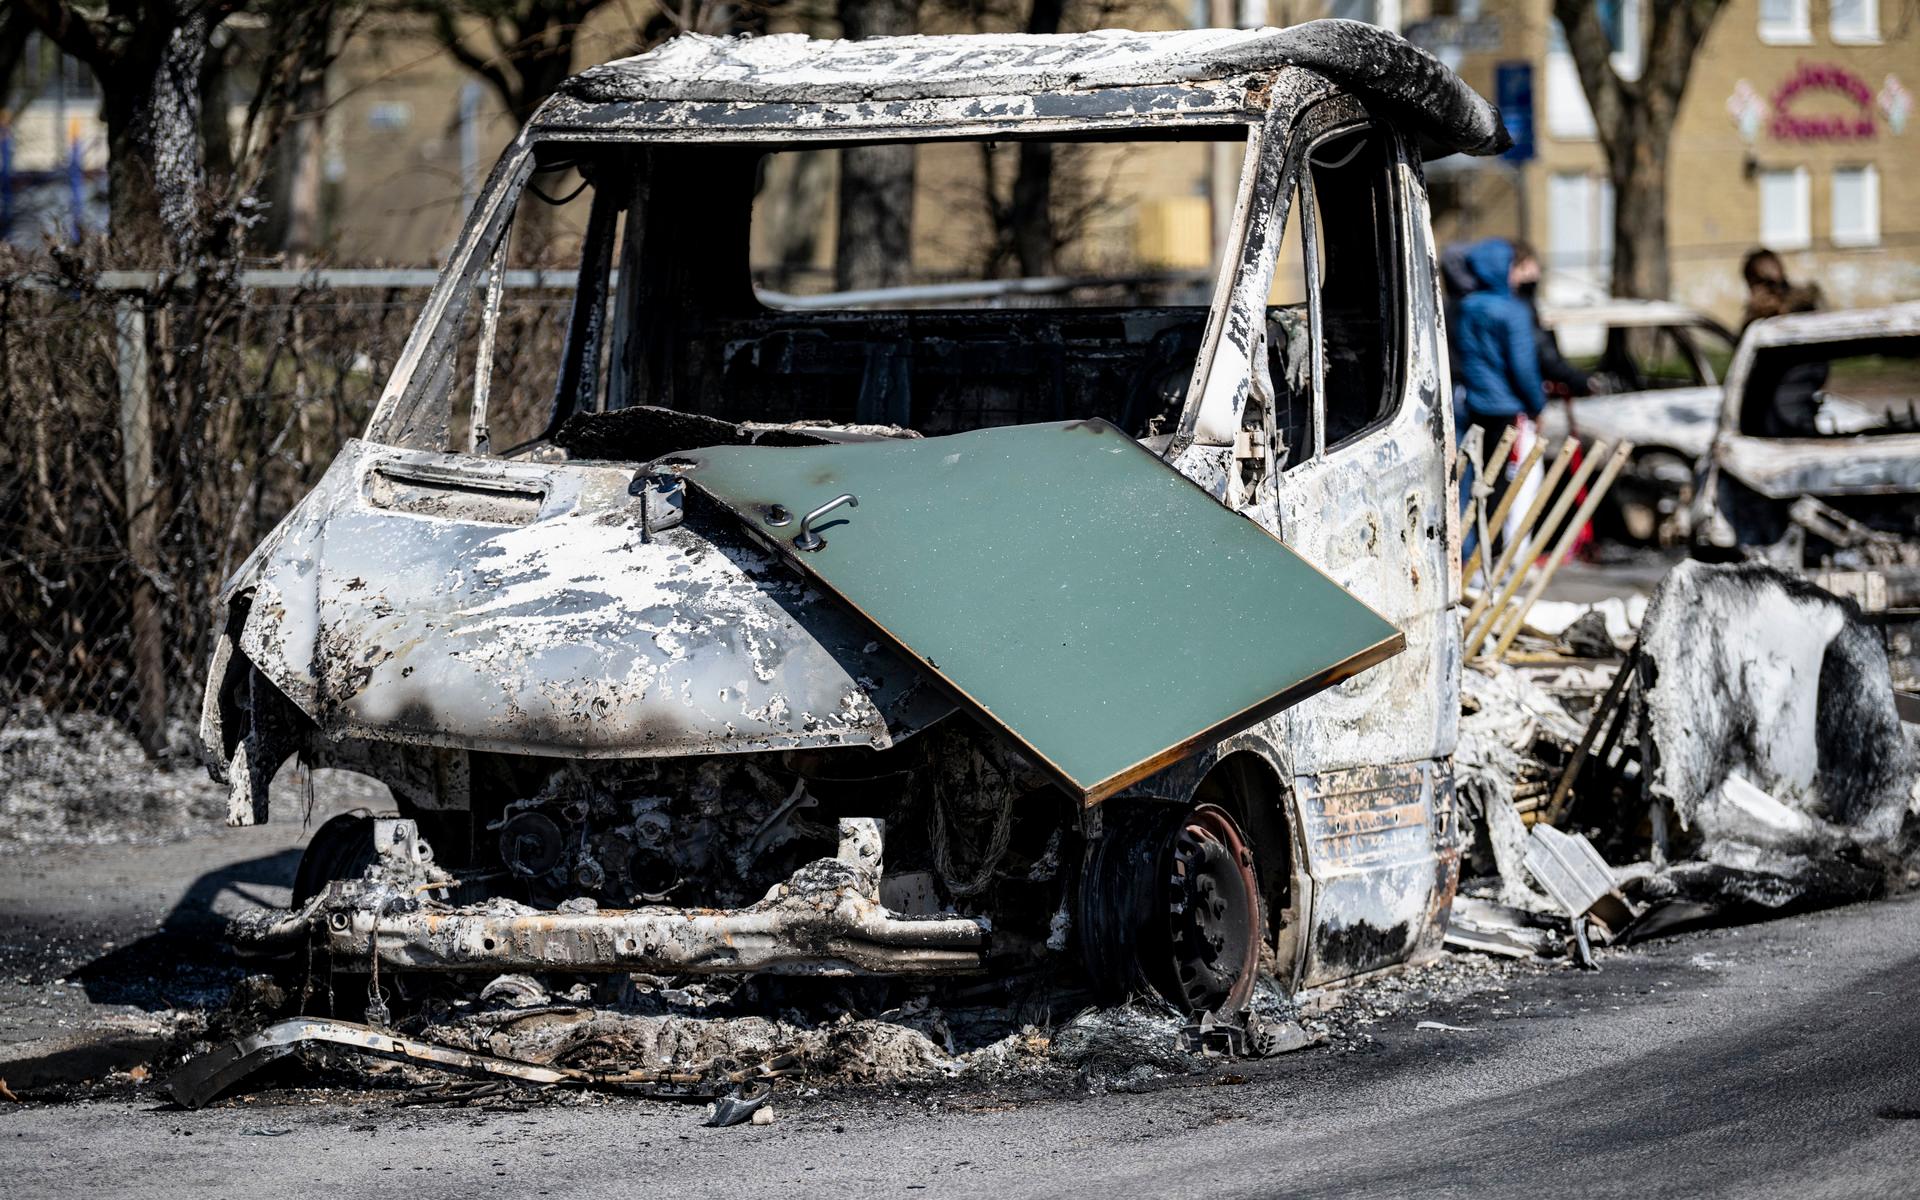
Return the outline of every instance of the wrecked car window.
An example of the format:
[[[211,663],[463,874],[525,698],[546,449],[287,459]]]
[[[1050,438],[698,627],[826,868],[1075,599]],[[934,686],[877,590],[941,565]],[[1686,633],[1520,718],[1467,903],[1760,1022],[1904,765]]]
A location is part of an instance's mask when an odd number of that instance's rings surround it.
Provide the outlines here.
[[[385,435],[390,444],[421,450],[452,449],[514,457],[538,450],[568,414],[601,407],[605,378],[604,353],[611,253],[619,234],[628,167],[622,157],[608,150],[542,147],[509,216],[503,212],[497,239],[482,249],[470,277],[448,294],[443,326],[451,334],[427,344],[415,390],[401,405],[396,428]],[[528,264],[558,262],[570,267],[532,269]]]
[[[1690,347],[1670,326],[1611,327],[1605,332],[1602,351],[1589,359],[1576,358],[1574,362],[1585,369],[1602,373],[1612,382],[1614,392],[1632,392],[1701,386],[1710,382]]]
[[[1311,345],[1310,280],[1304,255],[1302,227],[1306,219],[1300,188],[1295,188],[1288,206],[1289,217],[1282,237],[1266,315],[1266,343],[1267,367],[1272,387],[1276,436],[1276,462],[1284,469],[1311,460],[1317,444],[1315,425],[1316,390],[1313,384],[1313,359]]]
[[[549,271],[551,286],[504,288],[468,316],[453,396],[452,445],[485,453],[516,454],[547,436],[563,391],[571,411],[598,410],[604,382],[602,343],[610,251],[620,217],[617,188],[605,194],[593,184],[618,169],[611,165],[589,167],[586,174],[571,164],[536,173],[519,201],[504,249],[507,271],[525,263],[556,262],[575,264],[572,270]],[[484,386],[479,371],[482,354],[486,362]]]
[[[1741,399],[1740,431],[1752,436],[1788,438],[1920,432],[1920,337],[1898,336],[1759,348],[1756,354]]]
[[[1190,182],[1216,168],[1237,179],[1244,152],[1244,131],[1232,131],[1217,140],[1044,140],[952,141],[778,151],[762,158],[752,208],[751,267],[758,298],[770,308],[802,310],[823,294],[840,294],[828,308],[899,309],[1110,308],[1205,305],[1218,261],[1209,237],[1212,204]],[[847,234],[833,208],[845,157],[876,152],[896,154],[912,173],[912,221],[888,232],[878,247],[866,239],[841,247]]]
[[[402,444],[522,457],[639,458],[639,449],[610,442],[601,428],[588,444],[564,433],[575,415],[646,409],[620,425],[657,451],[650,413],[779,426],[812,423],[931,435],[1067,418],[1103,418],[1139,438],[1170,431],[1182,407],[1204,336],[1217,273],[1206,198],[1172,182],[1209,168],[1231,194],[1245,155],[1245,127],[1226,126],[1130,140],[1102,137],[1073,141],[967,140],[786,151],[761,145],[633,146],[535,145],[538,164],[507,231],[484,261],[502,274],[557,242],[576,269],[553,277],[553,290],[488,288],[481,268],[453,338],[440,348]],[[886,256],[876,280],[872,231],[862,232],[863,264],[840,262],[835,204],[840,155],[879,150],[906,151],[922,184],[909,193],[917,210],[937,196],[967,200],[916,214],[904,251]],[[1053,159],[1052,194],[1038,223],[1021,177],[1022,155]],[[1370,340],[1340,300],[1342,349]],[[1341,364],[1378,357],[1345,351]],[[1334,387],[1351,392],[1344,369]]]

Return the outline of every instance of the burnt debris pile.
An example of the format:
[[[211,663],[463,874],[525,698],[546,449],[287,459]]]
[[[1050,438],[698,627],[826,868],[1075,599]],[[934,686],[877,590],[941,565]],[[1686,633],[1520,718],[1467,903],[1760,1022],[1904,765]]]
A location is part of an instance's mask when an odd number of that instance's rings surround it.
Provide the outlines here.
[[[1465,670],[1457,779],[1470,837],[1448,940],[1453,947],[1521,957],[1566,951],[1589,961],[1592,942],[1640,938],[1709,922],[1737,922],[1871,898],[1916,881],[1916,727],[1902,722],[1882,635],[1854,604],[1768,566],[1685,563],[1675,568],[1651,595],[1635,632],[1622,605],[1559,623],[1552,637],[1533,637],[1506,661],[1477,661]]]

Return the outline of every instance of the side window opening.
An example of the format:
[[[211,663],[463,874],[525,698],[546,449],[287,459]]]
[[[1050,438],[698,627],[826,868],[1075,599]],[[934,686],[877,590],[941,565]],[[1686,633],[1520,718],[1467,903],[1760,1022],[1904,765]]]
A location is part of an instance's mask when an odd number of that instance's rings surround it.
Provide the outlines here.
[[[1618,390],[1629,392],[1699,386],[1705,382],[1690,348],[1683,344],[1669,327],[1642,326],[1638,327],[1615,327],[1609,330],[1605,347],[1596,367],[1619,384]]]
[[[1283,234],[1267,308],[1265,330],[1267,367],[1274,395],[1275,461],[1282,471],[1310,460],[1316,453],[1315,417],[1316,395],[1309,295],[1310,278],[1302,247],[1307,240],[1301,231],[1310,218],[1303,190],[1296,188],[1289,207],[1289,218]]]
[[[1402,294],[1396,236],[1395,165],[1391,141],[1383,130],[1369,128],[1333,137],[1315,146],[1306,157],[1315,217],[1309,228],[1319,266],[1316,295],[1321,342],[1324,443],[1335,449],[1389,417],[1397,406],[1402,342],[1397,298]]]
[[[1398,303],[1401,290],[1394,198],[1394,157],[1386,132],[1368,127],[1324,139],[1308,153],[1283,235],[1266,315],[1267,357],[1274,388],[1278,462],[1282,471],[1350,441],[1389,418],[1398,404],[1402,339]]]
[[[1766,347],[1756,353],[1742,396],[1740,428],[1745,435],[1768,438],[1845,437],[1910,433],[1920,430],[1920,338],[1908,334]]]

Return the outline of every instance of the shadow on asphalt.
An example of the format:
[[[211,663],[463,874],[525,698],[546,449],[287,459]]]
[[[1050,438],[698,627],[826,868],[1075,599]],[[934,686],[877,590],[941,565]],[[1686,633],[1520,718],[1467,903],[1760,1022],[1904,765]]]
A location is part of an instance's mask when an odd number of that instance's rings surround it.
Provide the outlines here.
[[[1308,1180],[1286,1180],[1292,1196],[1435,1195],[1436,1180],[1486,1196],[1537,1194],[1543,1172],[1574,1193],[1659,1195],[1749,1194],[1821,1164],[1834,1165],[1884,1129],[1887,1114],[1920,1109],[1920,1012],[1910,1001],[1920,986],[1920,956],[1909,956],[1865,977],[1826,988],[1783,1009],[1765,997],[1753,998],[1753,1020],[1732,1032],[1707,1034],[1627,1052],[1596,1069],[1393,1119],[1390,1128],[1350,1128],[1340,1139],[1372,1144],[1378,1152],[1362,1156],[1330,1151]],[[1642,959],[1609,963],[1613,985],[1624,975],[1672,976],[1674,963]],[[1282,1182],[1249,1162],[1247,1184]],[[1499,1055],[1497,1044],[1485,1044],[1474,1055]],[[1560,1036],[1579,1038],[1577,1027]]]
[[[259,889],[290,886],[302,851],[290,849],[210,870],[198,877],[153,933],[105,953],[73,973],[93,1003],[137,1006],[147,1011],[223,1003],[230,985],[245,972],[223,936],[227,918],[215,909],[222,897],[231,895],[252,906],[280,903]]]

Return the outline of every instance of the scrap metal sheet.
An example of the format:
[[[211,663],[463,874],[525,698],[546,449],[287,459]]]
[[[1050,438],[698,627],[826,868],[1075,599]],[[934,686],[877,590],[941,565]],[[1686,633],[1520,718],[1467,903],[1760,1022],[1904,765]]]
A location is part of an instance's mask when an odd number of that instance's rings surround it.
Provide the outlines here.
[[[961,703],[1017,742],[1068,791],[1088,804],[1403,649],[1402,634],[1255,523],[1227,509],[1110,423],[1093,420],[988,429],[935,438],[802,447],[722,446],[672,457],[693,488],[732,510],[815,581],[869,619],[889,640],[951,688]],[[815,524],[825,546],[811,552],[794,548],[802,515],[844,492],[858,497]]]

